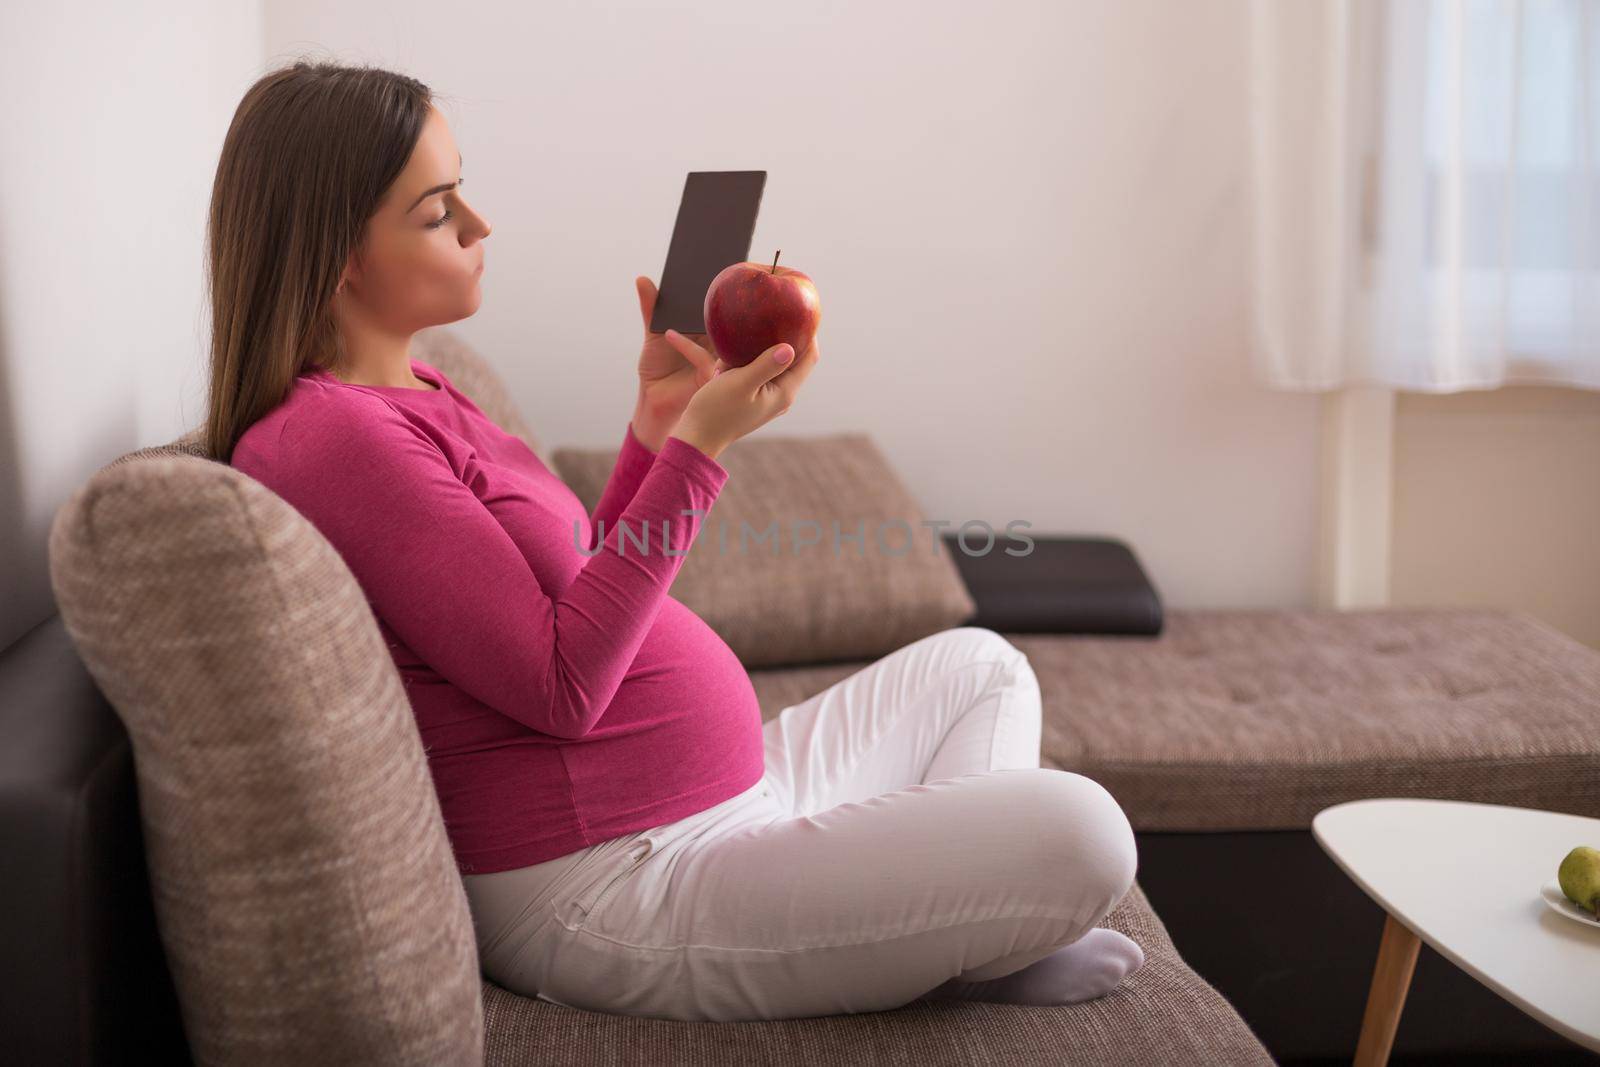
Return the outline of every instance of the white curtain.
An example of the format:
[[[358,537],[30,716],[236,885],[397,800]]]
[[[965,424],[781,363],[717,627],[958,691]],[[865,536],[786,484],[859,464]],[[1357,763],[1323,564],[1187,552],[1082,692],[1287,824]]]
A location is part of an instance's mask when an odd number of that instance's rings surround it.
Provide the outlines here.
[[[1435,393],[1531,382],[1600,388],[1600,0],[1254,0],[1251,30],[1251,183],[1253,222],[1253,360],[1259,380],[1277,388],[1321,390],[1359,383]]]

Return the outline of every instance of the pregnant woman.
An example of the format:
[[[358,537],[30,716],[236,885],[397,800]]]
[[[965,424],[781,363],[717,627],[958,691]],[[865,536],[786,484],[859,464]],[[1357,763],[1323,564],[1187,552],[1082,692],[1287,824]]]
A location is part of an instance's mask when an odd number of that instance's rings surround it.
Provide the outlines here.
[[[1093,779],[1041,766],[1039,684],[1023,652],[988,629],[956,627],[905,646],[764,723],[748,675],[727,645],[668,589],[729,475],[717,458],[731,444],[789,409],[820,356],[776,345],[742,368],[714,359],[702,337],[649,332],[656,291],[648,277],[635,282],[644,329],[636,407],[593,515],[520,438],[499,428],[440,370],[409,355],[416,331],[476,312],[489,223],[463,195],[462,157],[426,85],[386,70],[301,61],[263,76],[244,96],[225,139],[212,198],[209,231],[213,341],[208,443],[213,453],[278,493],[329,538],[363,588],[405,684],[473,916],[484,973],[508,989],[573,1007],[686,1020],[752,1020],[883,1010],[931,997],[1058,1005],[1108,994],[1144,960],[1135,942],[1097,924],[1129,889],[1137,866],[1133,833],[1118,803]]]

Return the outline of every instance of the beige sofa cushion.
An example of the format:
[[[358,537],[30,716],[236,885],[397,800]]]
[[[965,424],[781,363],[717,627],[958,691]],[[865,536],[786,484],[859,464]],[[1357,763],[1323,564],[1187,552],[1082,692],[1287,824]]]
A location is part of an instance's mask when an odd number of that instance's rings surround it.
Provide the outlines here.
[[[1137,831],[1305,830],[1324,806],[1375,796],[1411,796],[1524,806],[1600,817],[1600,653],[1523,610],[1450,606],[1359,609],[1168,609],[1159,637],[1008,634],[1038,674],[1044,709],[1042,763],[1091,776],[1115,796]],[[859,662],[756,672],[751,677],[766,718],[821,691],[866,664]]]
[[[150,448],[101,469],[58,510],[48,539],[51,579],[63,620],[91,675],[127,727],[135,756],[141,817],[158,924],[197,1063],[478,1063],[483,1051],[481,984],[471,917],[406,695],[367,601],[343,560],[312,524],[264,486],[223,464],[184,453]]]
[[[1035,1006],[976,1001],[917,1002],[885,1011],[778,1020],[719,1023],[689,1022],[594,1012],[521,997],[485,979],[486,1067],[583,1067],[594,1063],[700,1065],[723,1064],[981,1064],[1004,1065],[1070,1064],[1076,1067],[1127,1067],[1131,1065],[1225,1065],[1229,1067],[1272,1067],[1275,1059],[1231,1004],[1182,958],[1137,881],[1099,925],[1129,935],[1146,953],[1146,962],[1109,995],[1066,1006]]]
[[[862,433],[842,433],[823,436],[764,436],[738,440],[718,456],[730,476],[675,579],[670,595],[690,608],[722,637],[748,668],[878,657],[932,633],[963,624],[977,609],[936,528],[921,525],[924,515],[873,441]],[[617,449],[554,449],[557,472],[592,513],[617,459]]]
[[[413,337],[411,352],[413,358],[438,369],[492,421],[505,431],[521,438],[548,468],[554,469],[551,455],[546,447],[530,428],[513,401],[506,383],[497,370],[457,332],[447,327],[435,326],[418,331]]]

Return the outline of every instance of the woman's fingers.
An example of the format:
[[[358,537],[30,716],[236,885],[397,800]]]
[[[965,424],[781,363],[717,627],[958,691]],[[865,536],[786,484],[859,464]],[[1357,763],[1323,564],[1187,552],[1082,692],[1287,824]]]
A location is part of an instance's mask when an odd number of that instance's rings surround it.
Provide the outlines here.
[[[706,350],[685,336],[669,329],[666,333],[666,340],[697,369],[697,380],[703,383],[716,375],[719,360],[715,360]]]
[[[806,352],[796,357],[778,373],[772,376],[759,387],[777,409],[780,414],[791,407],[799,391],[818,359],[818,349],[814,340]]]
[[[653,316],[653,310],[658,293],[652,280],[647,276],[637,276],[636,281],[636,289],[639,301],[642,321],[646,338],[650,336],[650,323]]]
[[[773,386],[784,390],[790,400],[810,374],[820,356],[819,344],[814,336],[806,352],[797,357],[785,370],[770,382]]]

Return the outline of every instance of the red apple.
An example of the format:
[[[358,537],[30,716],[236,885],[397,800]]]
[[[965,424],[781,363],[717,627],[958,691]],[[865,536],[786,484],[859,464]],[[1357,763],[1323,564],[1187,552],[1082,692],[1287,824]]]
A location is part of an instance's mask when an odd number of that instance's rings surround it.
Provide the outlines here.
[[[732,367],[745,366],[772,347],[783,342],[793,346],[796,357],[808,350],[822,319],[820,303],[814,283],[804,272],[778,266],[776,256],[771,266],[747,261],[726,266],[709,284],[703,306],[704,328],[718,356]]]

